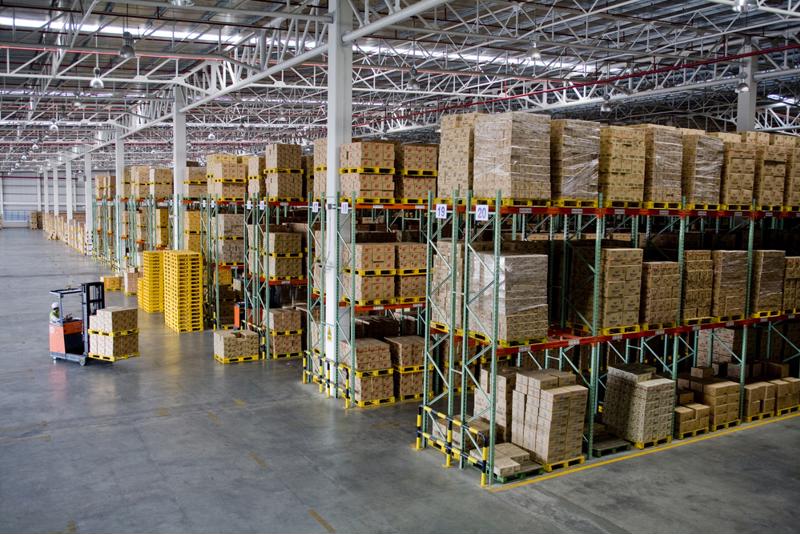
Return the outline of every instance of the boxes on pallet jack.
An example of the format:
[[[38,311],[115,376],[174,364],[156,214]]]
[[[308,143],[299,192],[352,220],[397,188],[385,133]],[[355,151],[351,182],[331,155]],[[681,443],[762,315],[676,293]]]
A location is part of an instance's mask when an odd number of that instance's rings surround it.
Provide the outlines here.
[[[138,335],[138,316],[136,308],[115,307],[99,309],[95,315],[89,317],[89,347],[88,354],[90,358],[113,362],[120,359],[125,359],[138,356],[139,352]]]

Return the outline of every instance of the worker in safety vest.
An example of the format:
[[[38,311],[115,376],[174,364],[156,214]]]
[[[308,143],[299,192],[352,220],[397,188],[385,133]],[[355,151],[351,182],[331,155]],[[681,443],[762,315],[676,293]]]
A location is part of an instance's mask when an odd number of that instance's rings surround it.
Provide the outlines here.
[[[60,319],[59,306],[57,302],[53,302],[51,306],[50,318],[50,322],[53,323],[59,323]]]

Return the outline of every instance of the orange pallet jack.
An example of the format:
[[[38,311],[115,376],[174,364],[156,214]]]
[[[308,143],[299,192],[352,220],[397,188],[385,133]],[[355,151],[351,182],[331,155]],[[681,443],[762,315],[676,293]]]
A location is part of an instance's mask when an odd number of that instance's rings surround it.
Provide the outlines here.
[[[82,283],[80,287],[60,289],[50,291],[51,294],[58,296],[58,318],[50,320],[49,329],[49,351],[54,363],[58,359],[76,362],[82,366],[86,364],[89,349],[88,326],[90,316],[95,314],[97,310],[105,307],[104,287],[102,282]],[[75,318],[71,315],[65,315],[64,308],[64,298],[72,295],[81,296],[81,310],[80,319]]]

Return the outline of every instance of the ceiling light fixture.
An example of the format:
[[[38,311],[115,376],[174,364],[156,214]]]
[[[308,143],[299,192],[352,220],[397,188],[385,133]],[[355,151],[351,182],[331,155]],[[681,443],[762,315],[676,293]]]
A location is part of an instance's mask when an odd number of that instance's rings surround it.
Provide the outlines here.
[[[754,0],[735,0],[732,6],[732,10],[737,13],[747,13],[754,10],[758,10],[758,3]]]
[[[192,0],[169,0],[170,4],[176,7],[189,7],[194,6],[194,1]]]
[[[208,140],[212,141],[216,139],[216,137],[214,133],[212,132],[210,132],[207,137]]]
[[[601,105],[600,109],[601,113],[610,113],[612,110],[612,106],[607,102],[603,102]]]
[[[414,91],[419,90],[420,86],[417,68],[412,66],[409,73],[410,75],[410,79],[408,83],[408,89]]]
[[[34,151],[39,149],[39,145],[36,143],[34,143],[31,148],[33,149],[31,150],[35,150]]]
[[[540,60],[542,57],[541,51],[538,48],[538,44],[536,40],[532,40],[529,48],[527,52],[527,55],[529,59],[536,61]]]
[[[55,132],[57,132],[59,128],[59,127],[56,121],[53,121],[49,126],[49,130]]]
[[[123,34],[123,40],[124,44],[119,51],[119,56],[124,59],[131,59],[137,56],[134,47],[134,41],[133,37],[131,33],[126,30]]]
[[[99,90],[104,88],[104,83],[100,76],[100,71],[99,67],[94,67],[94,76],[89,83],[91,88]]]
[[[25,154],[22,154],[21,156],[21,160],[26,161],[28,158],[29,157]]]
[[[737,85],[735,89],[736,94],[737,93],[747,93],[751,90],[750,89],[749,85],[743,80],[741,80]]]

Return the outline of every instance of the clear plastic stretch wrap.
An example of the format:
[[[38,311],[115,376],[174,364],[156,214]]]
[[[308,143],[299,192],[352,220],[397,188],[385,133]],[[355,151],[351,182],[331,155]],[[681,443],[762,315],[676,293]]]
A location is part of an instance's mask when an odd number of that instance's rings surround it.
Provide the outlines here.
[[[697,204],[719,203],[721,178],[721,170],[723,159],[723,141],[709,136],[693,132],[683,134],[683,195],[688,203]]]
[[[600,137],[601,145],[599,175],[599,185],[604,201],[618,201],[641,202],[644,196],[645,162],[645,145],[643,133],[634,128],[614,126],[604,126],[601,130]]]
[[[551,193],[553,199],[568,199],[593,200],[597,199],[600,149],[600,123],[580,120],[562,120],[551,120],[550,140],[551,160]]]
[[[784,285],[784,278],[786,263],[785,252],[778,250],[755,250],[752,271],[753,275],[750,312],[754,313],[762,311],[778,311],[782,309]]]
[[[715,250],[712,254],[714,270],[712,301],[712,317],[724,317],[734,315],[744,314],[746,298],[747,262],[747,251]]]
[[[787,163],[784,187],[784,198],[783,202],[784,206],[800,206],[800,148],[788,149],[787,158]]]
[[[474,128],[478,113],[467,113],[446,116],[442,118],[439,156],[437,189],[440,196],[448,198],[456,191],[463,195],[472,188],[473,178]]]
[[[498,302],[497,308],[498,340],[515,341],[546,338],[548,329],[547,284],[548,259],[546,255],[528,254],[502,254],[499,258],[497,277]],[[478,253],[472,256],[470,279],[470,294],[475,295],[484,287],[493,285],[495,277],[494,270],[494,256],[490,253]],[[471,306],[478,319],[470,321],[469,329],[479,331],[491,336],[494,315],[493,295],[491,287]]]
[[[683,289],[683,319],[690,319],[710,316],[711,312],[713,278],[714,272],[711,251],[703,250],[686,250],[684,254]]]
[[[784,285],[782,305],[782,310],[792,310],[800,308],[800,256],[789,256],[785,258],[785,270]]]
[[[533,114],[522,112],[509,112],[504,114],[481,115],[476,118],[474,144],[473,191],[476,198],[495,198],[499,189],[502,198],[533,199],[549,199],[551,194],[550,177],[550,116]]]
[[[681,202],[681,190],[683,147],[681,131],[676,128],[654,125],[641,125],[635,127],[645,130],[645,167],[644,200],[655,202]]]
[[[640,322],[649,324],[651,328],[657,325],[664,325],[676,322],[680,298],[679,285],[680,275],[677,262],[644,262],[643,266],[640,314]]]
[[[755,179],[753,197],[756,205],[770,207],[766,209],[774,209],[774,206],[781,206],[783,203],[788,153],[788,149],[775,146],[758,146],[756,154]]]

